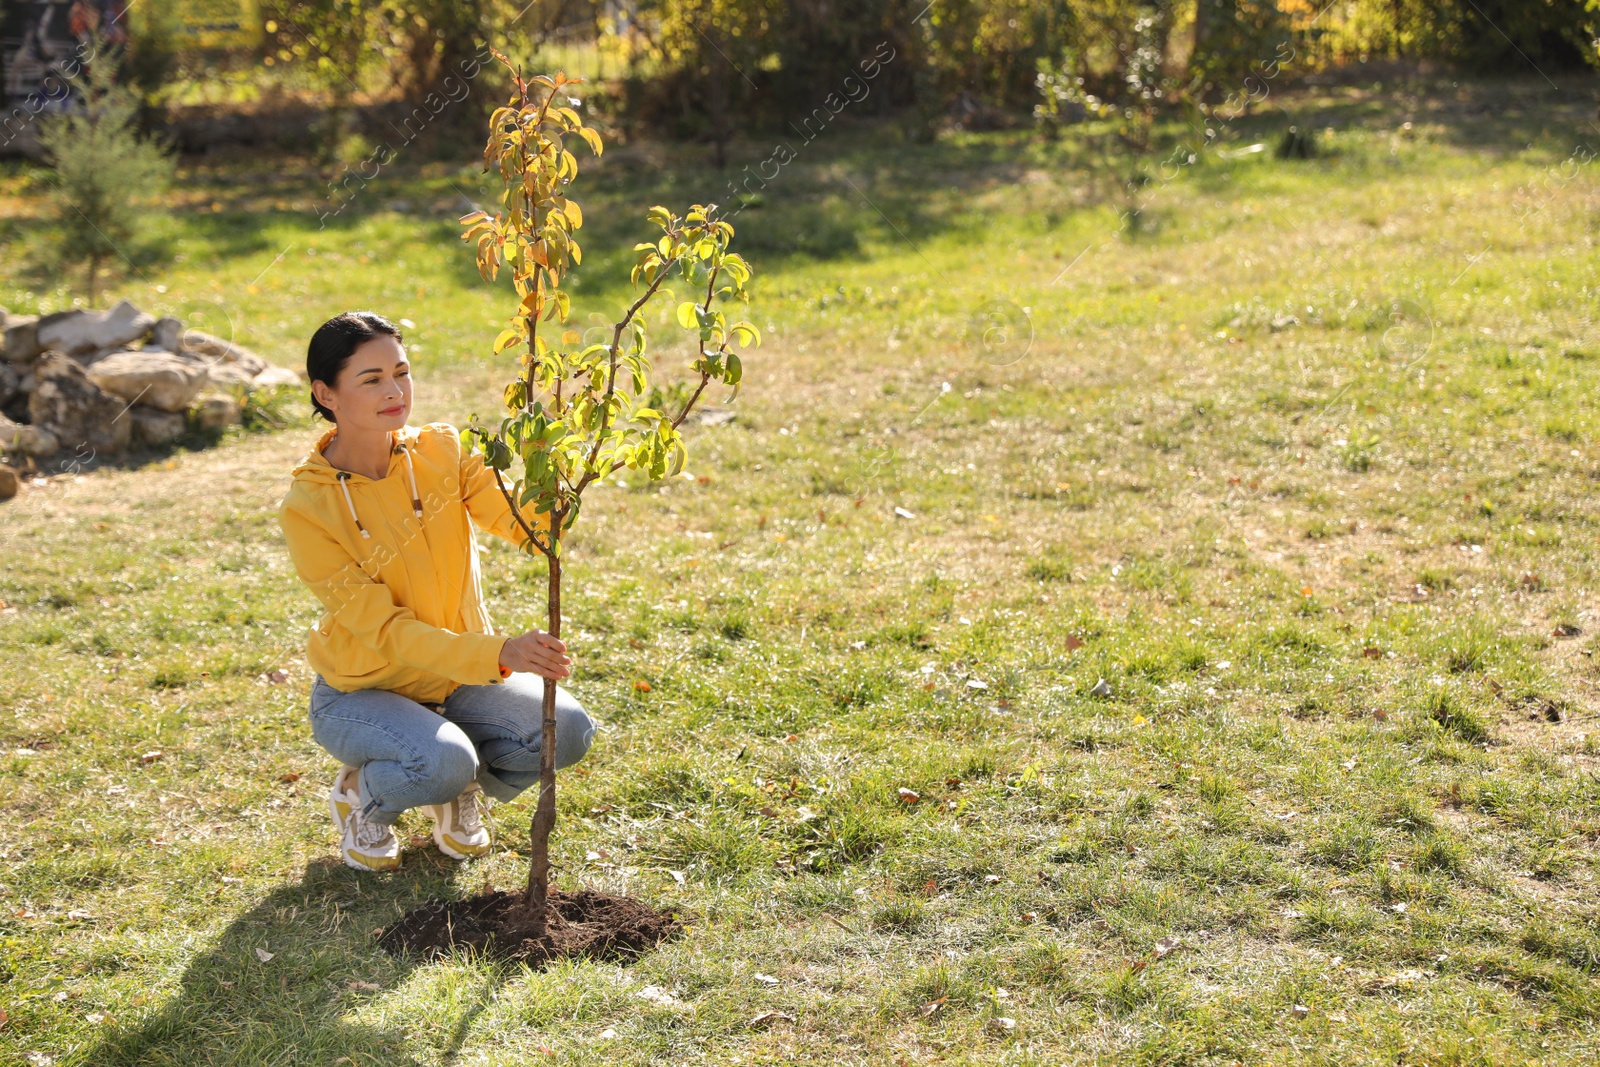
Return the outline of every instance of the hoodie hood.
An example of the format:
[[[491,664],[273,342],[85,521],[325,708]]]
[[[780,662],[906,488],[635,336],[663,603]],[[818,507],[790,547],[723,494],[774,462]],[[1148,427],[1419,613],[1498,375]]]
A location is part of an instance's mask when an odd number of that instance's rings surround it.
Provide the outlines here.
[[[323,451],[337,433],[337,426],[326,431],[303,460],[292,471],[292,480],[310,485],[338,485],[347,508],[363,539],[370,539],[371,534],[361,519],[349,489],[350,481],[371,484],[373,480],[364,475],[339,469],[325,458]],[[414,513],[419,520],[424,516],[411,452],[416,448],[417,430],[408,426],[392,432],[389,466],[385,477],[394,475],[398,466],[405,467]]]

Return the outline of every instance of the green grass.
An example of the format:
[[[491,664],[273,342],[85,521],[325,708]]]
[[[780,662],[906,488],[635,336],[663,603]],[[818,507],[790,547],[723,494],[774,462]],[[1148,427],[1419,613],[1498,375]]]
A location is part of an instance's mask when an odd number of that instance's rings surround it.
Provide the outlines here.
[[[752,318],[766,331],[730,425],[694,429],[688,478],[599,489],[569,549],[566,636],[578,664],[573,689],[603,725],[591,757],[563,778],[558,880],[635,894],[693,917],[686,937],[631,965],[575,963],[536,973],[461,958],[417,967],[383,955],[372,932],[421,900],[520,883],[528,806],[499,805],[495,855],[463,868],[416,848],[396,876],[366,877],[335,863],[323,792],[335,766],[308,737],[303,636],[317,609],[291,572],[272,516],[312,430],[228,437],[218,449],[49,479],[4,506],[0,608],[0,883],[0,1056],[48,1053],[60,1064],[1231,1063],[1577,1064],[1600,1055],[1594,623],[1596,288],[1600,190],[1592,165],[1561,167],[1594,126],[1584,86],[1444,82],[1283,97],[1298,121],[1322,129],[1316,161],[1208,157],[1152,189],[1138,238],[1123,235],[1079,144],[1002,133],[896,145],[892,126],[836,130],[808,147],[736,222],[758,273]],[[316,229],[314,184],[243,158],[192,169],[164,226],[179,260],[125,278],[119,296],[224,311],[246,344],[293,364],[315,324],[352,305],[413,319],[420,421],[492,413],[500,374],[481,360],[508,299],[477,280],[452,218],[477,169],[402,159],[326,231]],[[629,146],[584,175],[587,252],[574,316],[580,329],[624,295],[628,249],[645,206],[717,195],[699,149]],[[484,581],[502,629],[540,624],[542,566],[488,544]],[[7,241],[37,241],[39,179],[13,167],[0,192]],[[14,310],[55,309],[69,297],[13,272],[0,296]],[[987,331],[996,300],[1026,309],[1031,346]],[[1277,112],[1232,124],[1230,139],[1271,143],[1288,118]],[[685,351],[655,322],[658,367],[677,374]]]

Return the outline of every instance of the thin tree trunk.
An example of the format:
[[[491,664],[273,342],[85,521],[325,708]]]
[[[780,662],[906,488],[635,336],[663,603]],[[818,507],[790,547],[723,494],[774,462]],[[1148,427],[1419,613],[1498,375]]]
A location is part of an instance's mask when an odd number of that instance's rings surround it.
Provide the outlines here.
[[[547,677],[543,681],[543,716],[540,758],[540,793],[531,824],[531,854],[526,906],[531,913],[534,937],[544,936],[547,925],[547,907],[549,880],[548,842],[556,820],[556,778],[555,757],[557,724],[555,716],[557,683]],[[548,588],[548,633],[559,638],[561,623],[561,564],[556,552],[563,516],[560,510],[554,510],[551,522]]]

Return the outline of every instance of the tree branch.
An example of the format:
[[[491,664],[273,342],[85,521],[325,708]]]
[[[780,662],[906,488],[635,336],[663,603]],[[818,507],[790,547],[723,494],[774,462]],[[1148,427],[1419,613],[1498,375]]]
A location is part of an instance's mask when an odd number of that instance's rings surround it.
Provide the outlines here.
[[[674,429],[678,428],[703,391],[710,379],[709,373],[702,371],[701,381],[695,391],[688,399],[677,417],[671,422]]]
[[[614,332],[609,354],[609,370],[606,390],[601,400],[602,410],[601,422],[586,467],[588,468],[573,492],[578,494],[597,477],[593,469],[593,465],[606,438],[611,412],[610,398],[614,395],[621,334],[643,306],[656,292],[667,277],[672,263],[664,263],[660,272],[644,293],[630,306],[621,320],[614,324]]]
[[[530,542],[544,554],[550,556],[550,549],[540,542],[514,502],[501,476],[499,468],[491,468],[494,472],[497,485],[511,510],[513,516]]]

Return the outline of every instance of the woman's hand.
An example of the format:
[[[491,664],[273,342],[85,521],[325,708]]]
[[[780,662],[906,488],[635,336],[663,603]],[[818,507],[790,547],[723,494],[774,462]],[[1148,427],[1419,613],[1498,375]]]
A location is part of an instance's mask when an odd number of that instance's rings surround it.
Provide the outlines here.
[[[499,665],[513,672],[535,673],[554,682],[571,675],[572,658],[565,655],[566,647],[560,639],[542,631],[532,630],[524,634],[506,639],[499,657]]]

